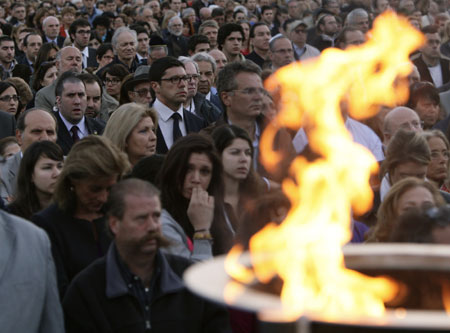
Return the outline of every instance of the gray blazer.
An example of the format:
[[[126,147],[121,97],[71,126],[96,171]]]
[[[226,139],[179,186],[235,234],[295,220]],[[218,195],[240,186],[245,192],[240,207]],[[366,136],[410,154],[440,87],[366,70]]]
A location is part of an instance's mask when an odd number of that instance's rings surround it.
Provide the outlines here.
[[[35,107],[40,108],[41,108],[50,112],[52,112],[56,101],[55,89],[57,80],[55,80],[52,84],[41,89],[36,93],[35,102]]]
[[[16,194],[17,186],[17,177],[19,170],[22,157],[21,152],[18,152],[10,158],[6,160],[0,164],[0,176],[1,180],[0,183],[0,195],[2,199],[6,202],[8,197],[12,197]]]
[[[0,324],[1,332],[28,332],[57,333],[64,332],[63,316],[58,294],[55,269],[51,252],[49,239],[44,231],[25,220],[7,213],[1,210],[0,215]]]

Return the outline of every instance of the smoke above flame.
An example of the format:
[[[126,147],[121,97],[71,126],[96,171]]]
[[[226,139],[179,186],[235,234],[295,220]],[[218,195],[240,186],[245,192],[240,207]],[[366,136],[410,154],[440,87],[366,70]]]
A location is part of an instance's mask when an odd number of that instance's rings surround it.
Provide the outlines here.
[[[362,213],[370,209],[374,197],[369,182],[370,175],[377,170],[376,160],[368,150],[354,142],[345,127],[341,105],[346,104],[345,113],[357,120],[375,115],[380,105],[394,106],[407,100],[408,94],[407,75],[413,70],[408,56],[424,42],[424,37],[405,20],[389,12],[377,18],[368,40],[365,44],[345,50],[326,49],[317,60],[289,65],[279,70],[266,81],[266,89],[278,95],[281,108],[275,120],[267,127],[261,139],[261,159],[268,169],[276,168],[282,157],[272,150],[272,143],[279,128],[304,129],[309,140],[310,149],[320,157],[311,162],[300,156],[295,159],[289,170],[294,179],[286,179],[282,184],[283,191],[291,201],[292,207],[282,225],[270,224],[251,238],[249,246],[252,268],[245,267],[238,262],[242,248],[238,245],[230,251],[225,264],[226,271],[235,280],[225,289],[225,299],[231,304],[245,285],[257,281],[263,284],[278,276],[283,282],[281,300],[283,304],[282,313],[276,314],[280,319],[289,320],[295,319],[305,313],[319,313],[324,320],[335,320],[342,316],[382,316],[385,310],[384,303],[396,295],[399,286],[393,281],[384,277],[369,277],[344,267],[342,248],[351,238],[351,211]]]

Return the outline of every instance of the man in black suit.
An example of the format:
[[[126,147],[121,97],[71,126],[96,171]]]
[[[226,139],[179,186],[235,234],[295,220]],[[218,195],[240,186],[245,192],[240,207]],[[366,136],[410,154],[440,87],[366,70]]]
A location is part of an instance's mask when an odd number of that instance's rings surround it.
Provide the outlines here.
[[[82,80],[74,72],[65,72],[57,81],[55,90],[56,102],[59,111],[55,113],[58,123],[58,136],[57,143],[62,148],[64,155],[67,155],[74,143],[86,136],[91,134],[98,135],[102,134],[104,128],[103,124],[92,118],[85,117],[85,113],[87,105],[86,88]]]
[[[49,16],[44,19],[42,27],[44,34],[43,42],[46,43],[53,43],[59,47],[60,49],[63,48],[64,44],[65,38],[61,36],[59,36],[60,28],[60,23],[58,19],[53,16]]]
[[[39,51],[42,46],[42,39],[40,35],[36,32],[30,33],[24,38],[23,43],[23,48],[24,54],[20,57],[17,58],[17,63],[25,65],[29,67],[32,74],[34,71],[34,64],[37,55]]]
[[[188,78],[183,63],[172,57],[165,57],[155,61],[152,65],[149,72],[149,78],[153,92],[155,96],[153,106],[158,113],[159,117],[157,133],[157,153],[165,154],[172,145],[174,141],[180,137],[192,132],[198,132],[207,125],[206,121],[183,108],[183,104],[187,97],[187,84]]]
[[[440,54],[440,50],[441,38],[437,26],[425,26],[422,30],[427,40],[424,46],[419,50],[421,51],[419,55],[413,58],[413,62],[416,66],[420,74],[421,80],[431,82],[438,88],[447,83],[450,82],[450,62],[446,59],[442,58]]]
[[[73,46],[79,49],[82,55],[82,68],[93,67],[97,67],[98,65],[96,58],[96,50],[92,48],[88,47],[89,42],[91,34],[91,27],[88,21],[84,19],[78,19],[73,22],[69,28],[69,33],[70,37],[73,42]]]
[[[0,111],[0,139],[10,136],[14,136],[15,135],[16,123],[14,116],[12,114],[2,111]]]

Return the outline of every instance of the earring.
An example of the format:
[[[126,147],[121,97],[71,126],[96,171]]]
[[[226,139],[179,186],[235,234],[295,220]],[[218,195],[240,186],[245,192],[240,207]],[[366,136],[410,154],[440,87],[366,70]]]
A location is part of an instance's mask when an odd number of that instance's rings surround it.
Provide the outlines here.
[[[71,187],[69,188],[72,193],[74,191],[74,187],[73,186],[69,186]]]

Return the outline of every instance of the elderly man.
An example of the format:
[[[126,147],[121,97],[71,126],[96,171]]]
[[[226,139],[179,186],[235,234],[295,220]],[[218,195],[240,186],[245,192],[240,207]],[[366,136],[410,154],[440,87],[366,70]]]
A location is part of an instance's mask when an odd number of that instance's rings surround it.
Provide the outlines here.
[[[37,108],[32,109],[28,109],[19,116],[17,123],[17,127],[15,135],[20,147],[20,151],[4,162],[1,166],[1,178],[0,191],[2,199],[7,200],[15,195],[16,191],[17,176],[22,158],[25,151],[33,142],[45,140],[56,142],[57,138],[57,127],[55,117],[47,111]]]
[[[283,24],[286,35],[292,43],[294,50],[294,55],[296,60],[304,60],[316,57],[320,55],[320,51],[316,48],[306,43],[307,37],[307,25],[304,21],[298,20],[289,19]]]
[[[384,139],[383,142],[384,146],[387,146],[393,136],[401,129],[409,130],[418,132],[422,132],[422,123],[419,117],[415,111],[407,107],[401,106],[393,109],[387,113],[384,119],[383,124],[383,135]]]
[[[2,293],[0,300],[0,326],[4,332],[22,332],[53,333],[64,332],[64,320],[57,289],[55,267],[51,253],[49,239],[45,232],[28,221],[7,213],[1,210],[0,215],[0,276],[0,289]]]
[[[65,39],[66,38],[59,36],[60,30],[60,23],[58,19],[53,16],[49,16],[44,19],[42,26],[42,29],[44,33],[44,43],[52,43],[56,45],[60,48],[62,48],[64,44]]]
[[[214,59],[216,63],[216,67],[217,69],[216,74],[218,74],[225,66],[228,62],[228,61],[224,53],[218,49],[213,49],[207,54],[211,55]]]
[[[97,72],[97,76],[101,77],[106,69],[115,64],[120,64],[126,67],[130,73],[134,73],[138,66],[139,66],[139,62],[136,55],[137,49],[138,44],[136,31],[132,30],[127,27],[121,27],[116,30],[112,38],[112,43],[115,55],[114,60],[106,66],[101,69]]]
[[[187,38],[182,35],[183,23],[180,17],[174,16],[169,20],[167,32],[164,37],[166,43],[168,47],[169,56],[179,57],[180,56],[188,56],[188,42]],[[172,1],[178,1],[174,0]]]
[[[270,50],[269,54],[272,64],[272,69],[275,71],[282,67],[287,65],[291,63],[295,60],[294,57],[294,52],[292,44],[290,40],[281,34],[272,38],[269,44]]]
[[[184,64],[188,80],[188,91],[186,100],[183,104],[184,108],[190,112],[195,114],[201,118],[202,118],[209,124],[215,122],[219,117],[221,112],[209,101],[205,99],[205,95],[198,92],[199,72],[199,67],[197,63],[193,60],[189,58],[184,58],[180,60]]]
[[[54,112],[58,122],[58,137],[57,144],[62,148],[64,155],[67,155],[74,144],[84,137],[90,134],[101,135],[105,126],[94,118],[85,117],[86,108],[87,106],[86,87],[83,81],[74,73],[70,72],[66,72],[58,79],[55,89],[56,99],[56,103],[58,107],[58,112]]]
[[[124,330],[128,332],[169,332],[174,333],[189,332],[222,333],[231,331],[226,310],[195,295],[187,290],[182,280],[183,271],[192,263],[183,258],[162,253],[160,249],[169,243],[162,235],[160,218],[161,206],[158,190],[148,182],[136,179],[128,179],[119,183],[112,188],[107,204],[108,226],[114,238],[106,256],[95,262],[76,277],[70,286],[64,299],[63,304],[68,332],[81,332],[85,331],[108,332]]]
[[[77,47],[69,46],[62,49],[57,53],[56,58],[56,65],[58,69],[58,76],[60,76],[64,73],[70,71],[78,73],[81,73],[82,67],[82,57],[81,53]],[[35,102],[35,106],[43,109],[49,111],[53,111],[55,104],[56,98],[55,93],[56,79],[52,84],[39,90],[36,95]]]
[[[216,106],[223,113],[223,107],[221,103],[220,99],[217,94],[217,90],[214,86],[216,76],[217,68],[215,60],[212,56],[206,53],[200,53],[193,56],[192,59],[197,63],[199,71],[199,75],[198,90],[200,93],[204,94],[206,99]]]
[[[346,26],[350,26],[355,27],[361,30],[364,34],[368,31],[370,27],[369,16],[367,12],[363,9],[362,8],[358,8],[353,10],[347,15],[346,22]]]

